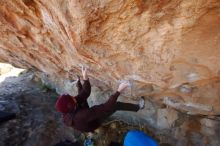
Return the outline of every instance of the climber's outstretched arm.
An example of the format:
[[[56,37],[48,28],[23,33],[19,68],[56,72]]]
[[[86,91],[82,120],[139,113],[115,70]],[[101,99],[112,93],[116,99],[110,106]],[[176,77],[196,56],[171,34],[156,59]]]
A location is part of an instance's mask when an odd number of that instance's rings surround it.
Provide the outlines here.
[[[82,89],[76,97],[78,103],[81,103],[87,100],[88,96],[89,97],[91,93],[91,87],[89,79],[85,80],[84,81],[84,85],[83,83]]]
[[[84,67],[82,67],[82,74],[84,82],[83,87],[82,85],[82,90],[80,91],[76,97],[78,103],[81,103],[87,100],[87,99],[90,95],[91,91],[91,87],[89,79],[87,75],[87,69]]]
[[[120,94],[120,92],[122,92],[125,88],[129,86],[129,84],[127,83],[121,83],[118,88],[117,92],[116,92],[110,96],[109,100],[105,103],[100,105],[98,105],[91,107],[88,113],[87,114],[87,119],[88,121],[92,121],[98,119],[102,119],[111,114],[115,111],[116,102]]]

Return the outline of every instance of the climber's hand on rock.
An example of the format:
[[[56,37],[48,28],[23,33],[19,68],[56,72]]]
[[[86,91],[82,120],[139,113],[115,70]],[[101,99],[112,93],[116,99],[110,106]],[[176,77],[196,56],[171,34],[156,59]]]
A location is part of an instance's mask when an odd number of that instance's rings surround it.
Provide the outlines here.
[[[123,90],[129,86],[129,83],[121,83],[119,86],[117,91],[120,92],[124,91]]]
[[[87,72],[87,67],[86,69],[83,65],[81,69],[82,71],[83,80],[87,80],[88,79]]]

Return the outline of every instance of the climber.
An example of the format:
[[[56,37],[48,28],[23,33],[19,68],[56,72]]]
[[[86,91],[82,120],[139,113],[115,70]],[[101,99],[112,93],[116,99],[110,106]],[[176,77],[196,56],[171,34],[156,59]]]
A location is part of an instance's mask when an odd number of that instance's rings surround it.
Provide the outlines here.
[[[87,75],[87,69],[83,67],[82,68],[82,74],[84,82],[83,86],[81,83],[79,75],[78,78],[77,85],[78,91],[78,95],[74,97],[69,95],[61,95],[56,102],[55,107],[58,111],[62,113],[63,122],[68,126],[70,126],[82,132],[92,132],[96,129],[102,124],[104,120],[116,111],[119,110],[128,111],[132,111],[136,112],[140,109],[144,109],[144,97],[141,97],[139,104],[135,104],[127,103],[117,102],[118,97],[123,90],[130,85],[127,83],[121,83],[118,88],[116,92],[110,96],[109,100],[103,104],[92,106],[94,107],[89,107],[88,102],[87,104],[87,99],[90,95],[91,91],[91,88],[89,79]]]

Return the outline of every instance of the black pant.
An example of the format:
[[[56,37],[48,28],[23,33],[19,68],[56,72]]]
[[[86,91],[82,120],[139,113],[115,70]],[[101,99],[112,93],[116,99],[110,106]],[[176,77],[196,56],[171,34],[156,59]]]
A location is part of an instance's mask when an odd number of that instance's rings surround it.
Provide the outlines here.
[[[116,102],[116,104],[115,111],[119,111],[117,110],[124,111],[130,111],[137,112],[139,109],[139,105],[130,103]]]

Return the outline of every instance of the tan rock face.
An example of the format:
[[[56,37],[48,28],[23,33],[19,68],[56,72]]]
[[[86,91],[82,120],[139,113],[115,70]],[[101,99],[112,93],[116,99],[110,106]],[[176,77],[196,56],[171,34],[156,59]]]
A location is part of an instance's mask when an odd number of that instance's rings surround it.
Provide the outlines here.
[[[95,85],[115,89],[119,79],[128,80],[132,83],[132,96],[146,95],[159,102],[170,106],[191,114],[195,114],[216,115],[220,114],[220,23],[220,4],[219,0],[201,0],[197,1],[187,0],[182,1],[178,0],[174,0],[170,1],[166,0],[155,1],[151,0],[95,0],[91,1],[83,0],[78,1],[56,0],[51,1],[37,0],[0,0],[0,60],[11,63],[19,67],[36,69],[49,75],[58,77],[61,80],[72,79],[74,74],[79,74],[79,67],[82,63],[90,68],[90,75]]]

